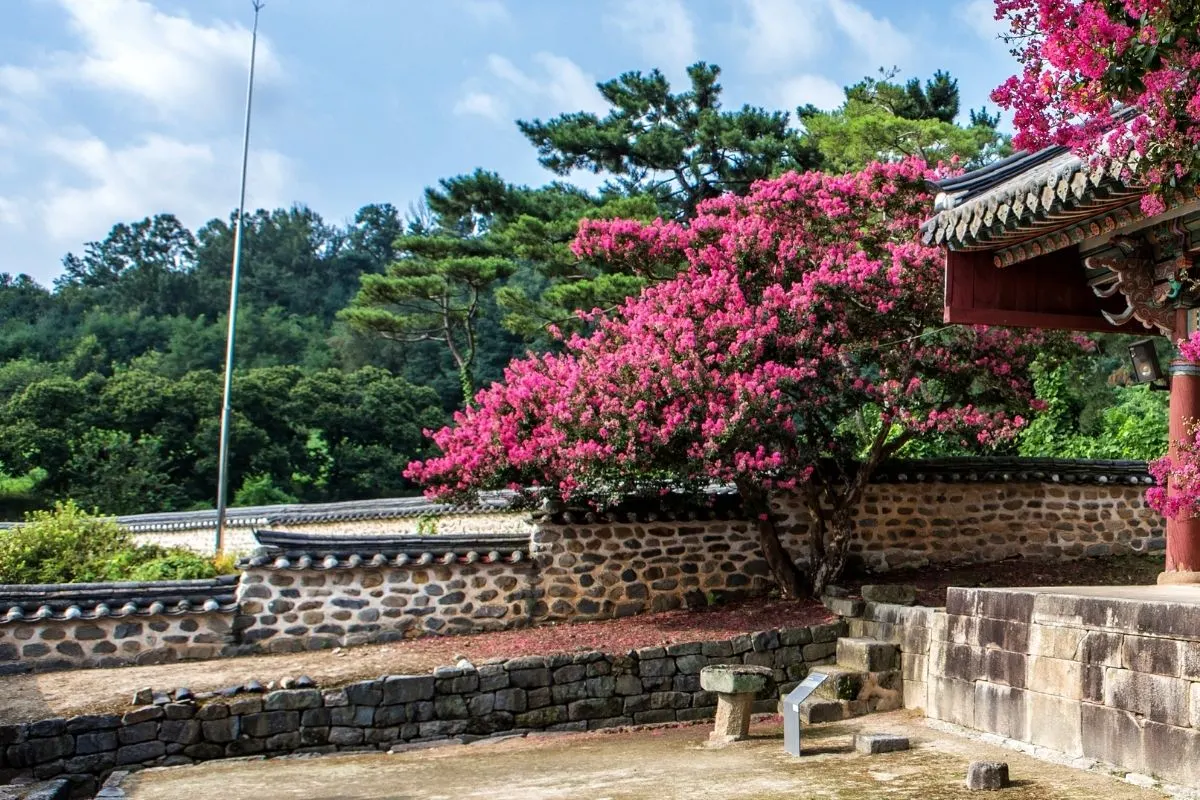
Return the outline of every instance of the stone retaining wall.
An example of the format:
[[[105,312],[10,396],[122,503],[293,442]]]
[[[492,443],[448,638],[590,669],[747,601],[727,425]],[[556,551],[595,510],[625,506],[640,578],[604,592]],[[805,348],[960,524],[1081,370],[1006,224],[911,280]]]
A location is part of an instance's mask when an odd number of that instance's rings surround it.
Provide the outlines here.
[[[68,775],[80,793],[91,791],[111,770],[192,763],[226,757],[386,749],[409,743],[538,730],[580,731],[628,725],[700,720],[714,716],[715,696],[700,689],[699,670],[711,664],[741,663],[772,667],[775,681],[765,689],[755,710],[774,713],[780,691],[787,691],[806,675],[811,664],[828,663],[836,649],[836,639],[845,632],[844,622],[803,628],[762,631],[729,639],[646,648],[621,655],[593,652],[518,658],[483,665],[439,668],[431,675],[385,677],[333,689],[291,689],[202,702],[177,702],[141,707],[122,715],[87,716],[0,727],[0,784],[26,776],[44,779]]]
[[[1200,601],[1194,587],[1156,587],[1146,586],[1049,589],[949,589],[945,610],[868,604],[862,618],[849,621],[850,635],[871,636],[901,644],[906,707],[923,708],[930,719],[982,732],[1005,745],[1067,759],[1079,766],[1099,765],[1148,776],[1169,785],[1200,789]]]

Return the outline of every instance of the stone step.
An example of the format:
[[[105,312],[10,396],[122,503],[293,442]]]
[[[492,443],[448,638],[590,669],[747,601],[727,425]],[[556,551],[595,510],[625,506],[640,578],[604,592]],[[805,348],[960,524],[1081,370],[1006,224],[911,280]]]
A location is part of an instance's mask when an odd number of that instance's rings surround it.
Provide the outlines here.
[[[863,672],[836,665],[815,667],[811,671],[829,676],[815,691],[810,699],[814,701],[828,701],[848,703],[863,702],[869,704],[869,711],[890,711],[903,707],[903,682],[901,673],[896,670],[877,672]]]
[[[860,638],[842,637],[837,640],[836,649],[836,664],[864,672],[879,672],[898,669],[900,665],[899,645],[868,638]]]

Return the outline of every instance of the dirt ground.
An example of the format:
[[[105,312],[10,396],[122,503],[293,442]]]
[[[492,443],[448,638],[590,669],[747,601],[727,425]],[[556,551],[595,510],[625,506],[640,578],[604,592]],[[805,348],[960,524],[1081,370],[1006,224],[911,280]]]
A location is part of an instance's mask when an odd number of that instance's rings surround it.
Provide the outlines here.
[[[806,626],[834,619],[823,606],[812,601],[800,603],[756,599],[694,612],[676,611],[589,623],[575,623],[473,635],[421,638],[391,644],[287,654],[243,657],[156,665],[62,671],[0,677],[0,724],[126,709],[139,687],[170,691],[184,686],[198,693],[246,683],[253,679],[263,683],[307,674],[323,689],[382,675],[426,673],[465,657],[477,664],[497,658],[599,650],[617,654],[641,647],[724,638],[765,629]]]
[[[545,800],[586,797],[611,800],[764,800],[771,798],[862,800],[869,798],[911,798],[949,800],[967,795],[963,781],[970,760],[1007,760],[1014,785],[996,795],[1007,800],[1061,800],[1102,796],[1107,800],[1148,800],[1165,796],[1104,775],[1038,761],[1024,755],[930,729],[907,711],[806,728],[801,758],[785,755],[778,721],[755,725],[752,740],[718,748],[706,747],[707,725],[613,733],[573,734],[492,740],[401,753],[211,762],[196,766],[147,770],[124,781],[129,800],[225,800],[229,797],[365,800],[441,800],[514,798]],[[912,751],[864,756],[851,750],[855,731],[900,733],[911,737]]]

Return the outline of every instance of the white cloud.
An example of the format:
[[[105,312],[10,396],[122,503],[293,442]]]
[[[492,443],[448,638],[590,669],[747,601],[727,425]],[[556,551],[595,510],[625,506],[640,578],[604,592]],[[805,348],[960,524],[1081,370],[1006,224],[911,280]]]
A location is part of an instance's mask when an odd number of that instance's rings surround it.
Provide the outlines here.
[[[0,228],[8,253],[8,264],[44,280],[53,274],[53,254],[76,248],[84,241],[103,237],[113,224],[165,211],[177,214],[185,223],[196,227],[214,216],[224,216],[236,203],[241,141],[236,135],[244,98],[251,32],[244,26],[220,21],[200,22],[184,14],[169,14],[142,0],[56,0],[66,13],[65,24],[74,44],[24,64],[0,62]],[[291,162],[280,151],[252,144],[249,169],[248,203],[269,207],[288,203],[294,180]],[[260,35],[256,77],[268,87],[282,76],[282,67],[269,42]],[[72,89],[85,89],[97,105],[111,108],[101,133],[71,100]],[[23,253],[32,263],[18,263]]]
[[[507,8],[501,0],[464,0],[462,6],[466,12],[477,24],[485,26],[500,23],[507,23],[511,21],[511,17]]]
[[[83,51],[61,57],[55,70],[56,76],[106,90],[133,95],[164,116],[184,113],[194,116],[207,115],[229,95],[224,89],[246,73],[250,48],[250,30],[240,25],[218,22],[205,26],[187,17],[166,14],[143,0],[58,0],[69,16],[69,24],[84,45]],[[269,41],[260,35],[256,54],[256,79],[270,81],[278,78],[283,71]]]
[[[234,141],[218,144],[186,142],[159,135],[151,135],[125,148],[114,148],[95,137],[79,139],[53,138],[46,142],[44,150],[75,170],[76,180],[70,185],[48,184],[39,206],[47,234],[59,240],[78,241],[99,236],[116,221],[137,218],[161,211],[169,211],[196,225],[235,206],[238,181],[238,146]],[[271,207],[285,202],[281,193],[289,181],[290,167],[286,158],[272,150],[253,151],[249,169],[248,205]]]
[[[42,78],[35,70],[12,65],[0,65],[0,93],[15,96],[25,96],[35,94],[41,91],[45,87]]]
[[[850,0],[827,0],[831,15],[838,28],[865,54],[880,62],[878,66],[888,67],[899,64],[912,51],[912,44],[908,37],[900,32],[888,19],[876,17],[867,10]]]
[[[483,116],[498,121],[511,120],[510,108],[516,114],[555,115],[566,112],[583,111],[603,113],[609,108],[596,87],[596,79],[568,58],[547,52],[539,52],[532,56],[533,69],[522,69],[508,58],[492,53],[486,59],[488,75],[474,79],[454,106],[455,113]],[[489,88],[478,88],[485,83]]]
[[[473,92],[468,93],[457,101],[453,109],[454,113],[460,115],[478,115],[496,121],[502,121],[504,116],[503,103],[497,96],[483,92]]]
[[[813,74],[802,74],[786,80],[780,85],[778,92],[780,104],[786,109],[790,111],[810,103],[821,109],[827,110],[840,107],[845,99],[844,88],[831,80],[822,76]]]
[[[994,0],[969,0],[955,7],[954,16],[964,23],[982,39],[1005,46],[1000,37],[1010,32],[1008,21],[995,19],[995,5]]]
[[[635,43],[652,65],[668,71],[682,73],[684,68],[696,61],[696,37],[693,22],[682,0],[624,0],[613,13],[606,16],[605,22]]]
[[[762,72],[772,72],[809,60],[823,52],[827,48],[828,26],[824,24],[825,0],[743,0],[743,10],[748,19],[747,23],[737,29],[738,37],[744,44],[749,65],[752,69]]]

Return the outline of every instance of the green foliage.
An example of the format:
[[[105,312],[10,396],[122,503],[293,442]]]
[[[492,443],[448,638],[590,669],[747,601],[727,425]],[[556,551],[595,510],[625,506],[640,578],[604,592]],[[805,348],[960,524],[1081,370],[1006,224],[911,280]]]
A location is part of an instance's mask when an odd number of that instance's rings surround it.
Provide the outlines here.
[[[114,553],[134,547],[129,533],[112,522],[99,519],[86,513],[72,501],[55,504],[52,511],[36,511],[28,515],[24,524],[0,535],[0,584],[80,582],[103,580],[106,575],[106,562]]]
[[[597,85],[611,109],[603,118],[588,112],[567,113],[548,121],[519,121],[519,128],[537,149],[542,165],[564,176],[577,168],[612,177],[611,192],[629,194],[649,194],[677,213],[690,216],[699,202],[727,191],[746,193],[752,182],[793,169],[804,170],[818,166],[820,159],[800,130],[791,126],[789,113],[747,106],[735,111],[722,110],[719,66],[699,62],[688,68],[690,88],[673,94],[666,78],[656,69],[647,74],[633,71]]]
[[[809,136],[825,160],[827,168],[838,171],[858,170],[871,161],[896,161],[916,155],[932,164],[957,158],[969,167],[979,165],[1009,152],[1008,140],[996,130],[996,121],[983,109],[971,112],[969,127],[961,127],[954,123],[959,107],[957,81],[939,70],[923,87],[915,77],[904,84],[892,82],[895,71],[881,71],[881,78],[869,77],[846,89],[846,101],[839,109],[824,112],[811,107],[798,110]]]
[[[0,535],[0,584],[68,583],[106,581],[141,581],[199,579],[233,571],[232,559],[213,560],[184,549],[135,544],[129,533],[114,522],[86,513],[73,500],[55,504],[53,510],[32,512],[26,518],[25,523]]]
[[[297,502],[298,498],[284,491],[276,486],[270,475],[262,474],[246,477],[242,485],[236,492],[234,498],[234,506],[259,506],[285,504]]]
[[[1168,421],[1167,395],[1141,385],[1122,385],[1123,368],[1117,366],[1117,358],[1102,351],[1095,358],[1071,363],[1034,362],[1036,395],[1047,404],[1046,410],[1033,419],[1020,437],[1019,452],[1025,456],[1072,458],[1149,460],[1163,456],[1167,445]],[[1110,350],[1121,352],[1124,337],[1101,337]]]

